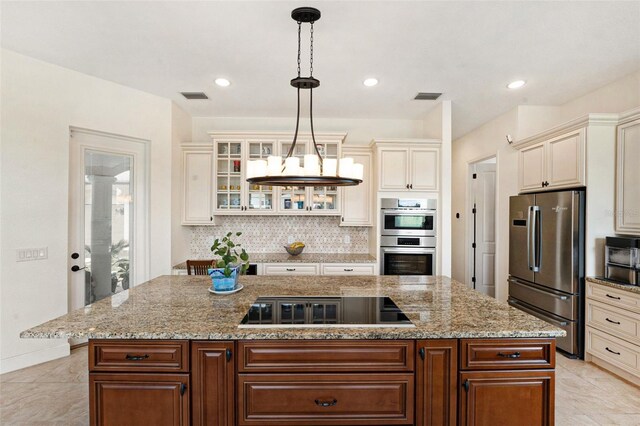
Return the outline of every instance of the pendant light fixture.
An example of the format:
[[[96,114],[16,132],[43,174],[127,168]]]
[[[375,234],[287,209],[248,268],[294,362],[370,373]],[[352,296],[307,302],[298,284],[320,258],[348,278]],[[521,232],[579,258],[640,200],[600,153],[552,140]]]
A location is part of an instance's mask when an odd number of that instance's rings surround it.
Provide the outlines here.
[[[313,89],[320,85],[320,81],[313,77],[313,36],[314,24],[322,16],[318,9],[310,7],[301,7],[293,10],[291,14],[292,19],[298,23],[298,32],[297,77],[291,80],[291,85],[297,89],[297,112],[295,132],[291,146],[284,160],[279,156],[270,156],[265,160],[248,161],[246,176],[248,182],[252,184],[274,186],[353,186],[362,183],[363,175],[363,165],[355,163],[353,158],[331,159],[323,159],[315,139],[313,123]],[[294,156],[298,135],[300,116],[300,89],[308,89],[310,94],[310,127],[314,152],[304,156],[304,165],[300,166],[300,158]],[[301,32],[303,23],[310,23],[310,68],[309,77],[301,77]]]

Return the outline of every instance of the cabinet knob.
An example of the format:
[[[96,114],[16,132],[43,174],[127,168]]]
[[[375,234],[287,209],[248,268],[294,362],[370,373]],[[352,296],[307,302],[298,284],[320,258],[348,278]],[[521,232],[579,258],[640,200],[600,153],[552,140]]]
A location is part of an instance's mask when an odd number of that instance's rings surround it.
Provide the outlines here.
[[[210,221],[213,221],[213,216],[210,216]]]
[[[337,399],[334,399],[330,401],[322,401],[318,399],[316,399],[315,402],[318,406],[325,407],[335,406],[337,403]]]
[[[406,184],[406,188],[409,189],[409,184]]]
[[[411,183],[409,186],[410,189],[413,189],[413,185]]]

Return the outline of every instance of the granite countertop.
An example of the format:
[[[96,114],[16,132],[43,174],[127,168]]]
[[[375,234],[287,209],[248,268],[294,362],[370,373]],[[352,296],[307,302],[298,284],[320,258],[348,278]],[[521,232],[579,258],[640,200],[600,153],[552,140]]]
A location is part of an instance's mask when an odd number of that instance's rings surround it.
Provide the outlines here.
[[[293,277],[271,276],[242,276],[239,282],[245,286],[242,291],[229,295],[215,295],[208,292],[211,282],[207,276],[161,276],[150,281],[20,333],[22,338],[38,338],[155,339],[407,339],[521,337],[560,337],[566,335],[564,331],[495,299],[476,292],[447,277],[377,276],[331,277],[327,276]],[[402,309],[416,327],[406,328],[367,328],[345,327],[307,328],[237,328],[240,322],[258,296],[388,296]]]
[[[595,283],[599,284],[620,290],[627,291],[633,293],[640,294],[640,286],[638,286],[627,284],[622,284],[610,281],[602,278],[592,277],[587,277],[586,280]]]
[[[369,254],[333,253],[303,253],[297,256],[292,256],[285,252],[277,253],[250,253],[250,262],[253,263],[376,263],[377,259]],[[186,261],[173,266],[173,269],[186,269]]]

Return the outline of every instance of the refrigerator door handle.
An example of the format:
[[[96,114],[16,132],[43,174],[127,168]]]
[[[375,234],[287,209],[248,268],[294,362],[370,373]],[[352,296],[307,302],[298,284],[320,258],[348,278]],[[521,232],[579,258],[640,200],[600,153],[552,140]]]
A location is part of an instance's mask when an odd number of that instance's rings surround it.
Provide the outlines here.
[[[531,269],[532,271],[531,256],[531,220],[532,206],[528,206],[527,217],[527,231],[526,229],[527,235],[527,265],[530,271]]]
[[[540,211],[541,211],[539,206],[531,206],[532,218],[532,247],[533,257],[532,268],[529,268],[534,272],[539,272],[541,265],[541,255],[540,222]]]

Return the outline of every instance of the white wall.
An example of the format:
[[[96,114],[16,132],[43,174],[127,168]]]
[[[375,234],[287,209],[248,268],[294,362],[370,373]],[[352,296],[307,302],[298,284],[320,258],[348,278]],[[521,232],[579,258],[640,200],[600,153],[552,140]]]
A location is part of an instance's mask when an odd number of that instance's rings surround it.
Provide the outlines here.
[[[69,125],[150,140],[150,278],[169,272],[171,235],[171,101],[24,56],[2,49],[1,102],[2,174],[0,192],[2,238],[1,245],[2,252],[0,278],[1,333],[0,342],[1,353],[0,372],[5,372],[68,354],[68,342],[59,340],[19,339],[20,331],[67,313],[68,296],[67,273],[69,256],[68,249]],[[48,260],[16,263],[16,248],[48,247]]]
[[[172,103],[172,141],[172,184],[171,239],[171,265],[175,265],[184,261],[188,258],[190,251],[189,245],[191,238],[190,227],[181,226],[183,199],[183,183],[182,179],[183,171],[183,163],[182,158],[181,143],[190,142],[192,138],[192,123],[191,116],[174,103]]]
[[[423,120],[363,119],[329,118],[314,118],[314,132],[349,132],[344,143],[350,145],[365,145],[370,143],[373,138],[420,138],[423,134]],[[193,142],[206,142],[211,140],[206,132],[215,131],[280,131],[293,132],[295,128],[295,116],[270,118],[266,117],[193,117]],[[300,117],[300,132],[309,132],[309,117]]]
[[[588,113],[599,112],[622,112],[640,106],[640,71],[639,71],[559,106],[520,106],[496,118],[453,142],[453,185],[452,204],[453,214],[460,211],[461,219],[453,219],[453,246],[452,250],[453,266],[452,276],[456,279],[468,283],[470,278],[466,271],[470,256],[467,248],[470,243],[466,237],[470,210],[467,204],[468,190],[467,176],[469,163],[497,154],[497,192],[498,196],[496,214],[497,227],[496,272],[496,299],[506,300],[508,293],[507,281],[508,273],[508,226],[509,196],[517,194],[517,151],[508,145],[505,138],[505,134],[511,134],[515,140],[520,140]],[[606,155],[607,160],[610,164],[604,165],[611,169],[615,168],[612,155]],[[595,271],[597,265],[587,265],[587,271]],[[615,210],[612,204],[608,209]]]
[[[514,109],[489,122],[472,132],[454,141],[452,149],[453,164],[452,169],[452,210],[453,220],[452,233],[452,277],[460,282],[471,283],[467,268],[470,260],[468,248],[472,242],[466,238],[472,206],[467,202],[469,194],[468,182],[469,164],[493,156],[497,156],[496,183],[497,204],[496,211],[496,299],[507,300],[506,286],[502,285],[508,274],[508,210],[509,196],[517,193],[517,153],[507,144],[505,134],[515,134],[517,129],[517,109]],[[460,213],[460,219],[455,218],[456,213]]]

